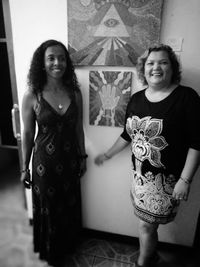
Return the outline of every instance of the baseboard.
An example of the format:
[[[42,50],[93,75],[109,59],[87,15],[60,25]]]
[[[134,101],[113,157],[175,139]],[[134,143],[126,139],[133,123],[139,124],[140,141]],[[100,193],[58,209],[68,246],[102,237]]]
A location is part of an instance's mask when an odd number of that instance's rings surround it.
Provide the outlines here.
[[[98,230],[91,229],[85,228],[82,229],[82,234],[85,236],[92,238],[104,239],[105,240],[110,240],[123,243],[130,244],[139,244],[138,239],[138,238],[114,233],[106,232]]]
[[[83,228],[82,232],[83,236],[86,236],[90,238],[95,238],[107,240],[114,241],[125,244],[134,245],[132,244],[140,246],[139,245],[139,241],[137,237],[133,237],[124,235],[107,232],[92,229],[84,228]],[[184,253],[186,252],[189,253],[193,253],[195,249],[195,247],[190,247],[183,245],[176,244],[163,242],[159,241],[158,244],[158,249],[163,249],[169,251],[174,251],[172,250],[180,251]]]

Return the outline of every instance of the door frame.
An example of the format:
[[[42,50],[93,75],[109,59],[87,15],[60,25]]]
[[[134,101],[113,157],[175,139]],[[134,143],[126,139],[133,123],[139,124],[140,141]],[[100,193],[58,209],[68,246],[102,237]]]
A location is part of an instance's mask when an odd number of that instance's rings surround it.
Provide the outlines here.
[[[3,14],[5,30],[5,38],[0,38],[0,42],[5,42],[7,47],[8,59],[10,75],[11,86],[11,90],[13,103],[13,108],[11,112],[12,117],[13,129],[13,133],[15,137],[17,140],[17,145],[19,158],[20,170],[22,166],[22,157],[21,136],[21,131],[20,122],[19,107],[16,78],[15,65],[14,57],[13,40],[10,9],[9,0],[2,0]]]

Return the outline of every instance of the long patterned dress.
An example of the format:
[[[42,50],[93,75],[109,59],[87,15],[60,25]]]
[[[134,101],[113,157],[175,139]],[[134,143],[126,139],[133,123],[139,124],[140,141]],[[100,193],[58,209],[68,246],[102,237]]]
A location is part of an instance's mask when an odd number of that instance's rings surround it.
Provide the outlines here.
[[[191,88],[180,85],[167,97],[163,100],[158,102],[150,102],[145,95],[145,89],[133,95],[128,105],[127,110],[124,130],[121,136],[123,138],[131,143],[133,170],[133,176],[131,190],[131,197],[133,201],[135,215],[147,222],[164,224],[170,222],[175,218],[179,202],[172,197],[174,187],[181,174],[186,158],[189,147],[200,151],[200,116],[196,114],[200,114],[200,98],[196,92]]]
[[[48,261],[48,263],[53,265],[56,260],[61,257],[72,247],[78,236],[81,225],[81,210],[80,187],[80,182],[77,174],[78,170],[77,143],[76,139],[75,126],[77,119],[77,107],[75,101],[73,100],[64,115],[60,115],[41,95],[38,100],[35,110],[35,114],[38,126],[38,131],[34,148],[32,166],[33,171],[32,176],[33,184],[32,188],[33,196],[33,235],[34,251],[39,252],[40,258]]]

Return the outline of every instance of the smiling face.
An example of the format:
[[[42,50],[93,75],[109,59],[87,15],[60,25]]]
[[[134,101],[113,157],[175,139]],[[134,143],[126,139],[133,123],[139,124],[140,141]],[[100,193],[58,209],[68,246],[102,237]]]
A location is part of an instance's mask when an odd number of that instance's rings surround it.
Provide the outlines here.
[[[66,63],[66,58],[64,49],[59,45],[54,45],[56,46],[51,46],[46,49],[44,57],[44,64],[47,75],[47,79],[61,79],[66,69],[67,64]]]
[[[145,63],[144,73],[145,75],[146,80],[149,86],[155,87],[156,86],[162,87],[166,87],[170,85],[171,84],[172,72],[172,68],[171,63],[169,59],[168,54],[166,51],[152,51],[149,55]]]

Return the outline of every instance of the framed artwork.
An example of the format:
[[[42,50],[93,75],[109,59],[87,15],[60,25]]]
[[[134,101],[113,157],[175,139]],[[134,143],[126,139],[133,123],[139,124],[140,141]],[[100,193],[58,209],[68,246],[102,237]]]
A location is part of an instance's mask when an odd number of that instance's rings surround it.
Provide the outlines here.
[[[68,9],[68,47],[70,55],[75,65],[82,65],[89,66],[93,65],[116,66],[135,66],[138,56],[140,56],[149,45],[157,43],[159,41],[162,6],[163,0],[67,0]]]
[[[89,121],[90,125],[100,126],[123,127],[124,123],[126,108],[131,95],[132,76],[132,72],[114,71],[90,71],[89,76]]]

